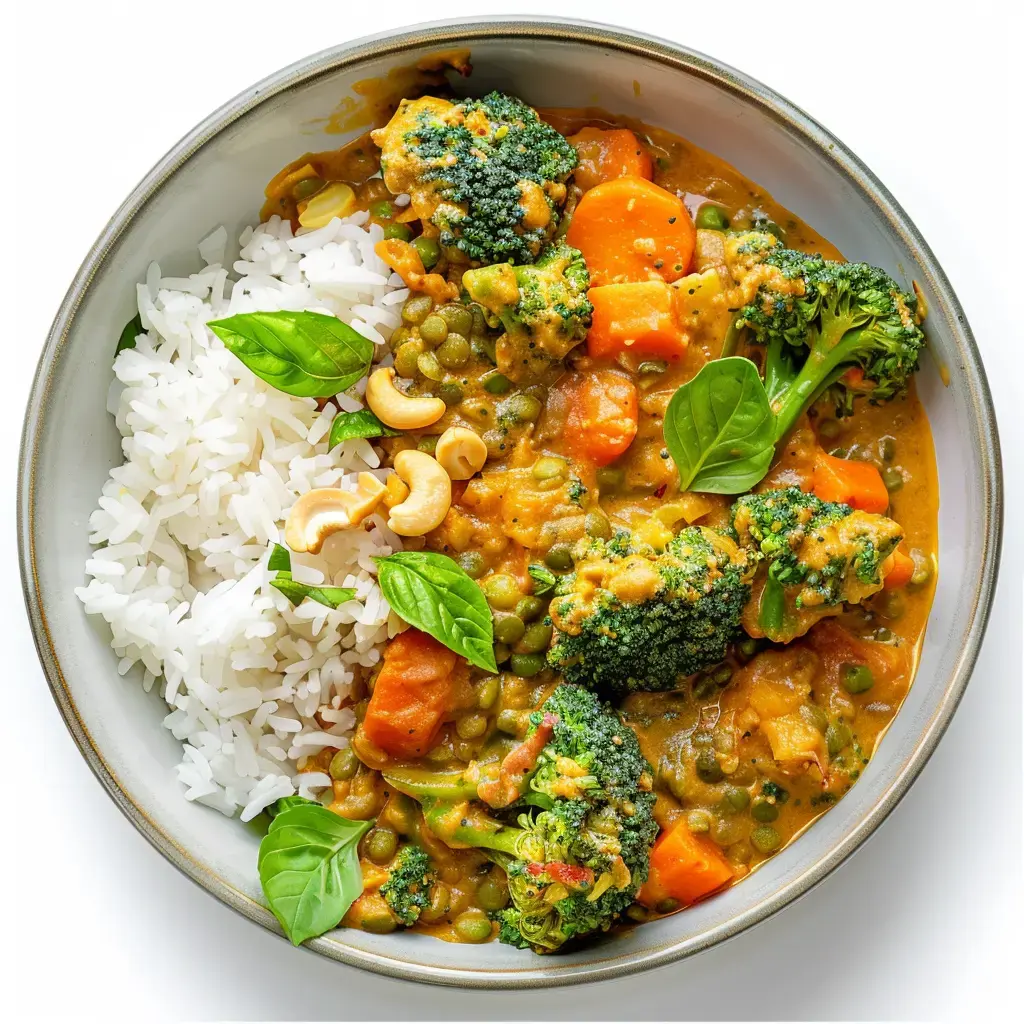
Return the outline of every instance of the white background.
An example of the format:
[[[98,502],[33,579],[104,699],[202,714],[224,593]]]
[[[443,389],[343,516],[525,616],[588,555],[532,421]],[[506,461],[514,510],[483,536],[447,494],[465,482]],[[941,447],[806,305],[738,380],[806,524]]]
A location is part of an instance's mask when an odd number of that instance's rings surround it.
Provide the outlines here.
[[[112,211],[156,159],[199,120],[250,83],[308,53],[355,37],[443,16],[540,11],[542,4],[328,0],[93,3],[19,2],[20,25],[4,25],[5,100],[19,127],[4,159],[3,209],[17,229],[4,240],[2,372],[8,388],[0,412],[6,578],[0,623],[12,662],[2,675],[8,712],[0,842],[1,938],[6,1018],[199,1019],[563,1019],[593,1018],[984,1019],[1019,986],[1021,861],[1021,569],[1019,452],[1022,436],[1020,268],[1022,94],[1019,86],[1021,21],[1014,5],[975,0],[944,12],[940,0],[837,3],[620,4],[566,0],[543,11],[625,24],[707,52],[768,83],[832,129],[883,179],[928,239],[962,299],[988,368],[1002,428],[1010,511],[997,604],[974,679],[944,741],[899,810],[855,858],[804,899],[769,922],[708,953],[650,975],[571,990],[501,994],[456,992],[391,981],[320,960],[247,923],[176,872],[129,826],[96,782],[61,724],[35,658],[16,577],[13,522],[17,443],[27,391],[48,324],[80,260]]]

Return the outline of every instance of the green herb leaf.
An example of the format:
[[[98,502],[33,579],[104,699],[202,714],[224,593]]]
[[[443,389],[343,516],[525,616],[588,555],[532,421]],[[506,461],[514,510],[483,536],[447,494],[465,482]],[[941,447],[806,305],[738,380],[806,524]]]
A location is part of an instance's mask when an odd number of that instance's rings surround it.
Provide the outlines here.
[[[553,572],[542,564],[530,564],[527,571],[534,583],[534,594],[539,597],[548,595],[553,592],[557,583],[557,578]]]
[[[298,606],[304,599],[308,598],[334,610],[341,604],[351,600],[356,596],[356,590],[352,588],[344,588],[329,586],[316,586],[297,582],[291,578],[290,572],[279,572],[277,577],[270,581],[270,585],[286,596],[293,606]]]
[[[339,412],[332,422],[328,444],[329,450],[346,440],[354,438],[369,438],[397,436],[400,432],[392,429],[383,424],[369,408],[352,412]]]
[[[122,351],[126,349],[133,349],[136,347],[137,335],[145,333],[140,314],[137,313],[124,327],[119,337],[115,351],[115,356]]]
[[[366,374],[371,364],[374,344],[336,317],[307,311],[280,311],[241,314],[207,323],[229,350],[256,375],[277,389],[296,397],[330,397],[349,387]]]
[[[267,813],[273,818],[277,817],[287,810],[293,807],[309,805],[317,802],[295,795],[280,798],[267,808]]]
[[[378,581],[384,595],[395,612],[413,626],[420,629],[479,667],[493,673],[497,672],[493,644],[493,619],[485,597],[479,586],[449,556],[427,551],[401,551],[391,555],[374,559],[378,566]]]
[[[679,387],[669,403],[664,420],[664,439],[679,472],[681,489],[724,494],[739,494],[748,490],[765,476],[773,458],[775,417],[756,367],[751,361],[741,357],[728,357],[707,363],[692,380]]]
[[[770,570],[761,594],[758,612],[758,623],[765,636],[771,640],[777,640],[782,637],[786,614],[785,592],[782,584]]]
[[[258,867],[261,884],[270,908],[280,922],[288,938],[296,945],[310,938],[321,935],[337,925],[364,888],[357,850],[359,840],[372,827],[373,821],[351,821],[311,802],[303,805],[291,805],[273,818],[268,832],[261,842],[258,857]]]
[[[290,551],[282,545],[275,543],[274,547],[269,558],[267,568],[271,571],[281,571],[290,573],[291,569]]]

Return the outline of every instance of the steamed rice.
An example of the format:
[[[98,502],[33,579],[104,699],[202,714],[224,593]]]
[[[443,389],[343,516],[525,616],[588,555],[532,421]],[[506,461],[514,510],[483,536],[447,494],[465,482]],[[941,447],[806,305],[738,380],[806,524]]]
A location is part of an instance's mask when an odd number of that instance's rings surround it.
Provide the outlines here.
[[[333,535],[319,556],[292,554],[293,574],[298,581],[356,588],[357,598],[333,610],[308,599],[296,608],[271,586],[267,561],[296,497],[315,487],[354,489],[359,471],[384,476],[379,453],[368,440],[351,439],[328,454],[327,437],[334,413],[359,409],[365,380],[318,411],[315,400],[291,397],[258,380],[205,325],[208,320],[256,310],[314,310],[336,314],[377,345],[378,360],[388,361],[386,341],[397,324],[408,291],[372,250],[383,232],[362,213],[295,236],[280,218],[243,230],[232,274],[226,268],[227,232],[221,227],[198,244],[203,269],[185,278],[165,277],[155,262],[136,291],[143,328],[135,347],[117,354],[108,405],[123,436],[124,464],[112,470],[90,520],[92,542],[98,546],[84,567],[90,583],[76,590],[87,612],[102,615],[109,625],[122,676],[134,669],[146,690],[156,686],[171,709],[163,723],[182,744],[182,760],[175,770],[187,797],[248,821],[282,795],[314,795],[331,781],[322,771],[302,772],[306,758],[327,747],[346,747],[355,722],[347,701],[355,675],[377,664],[383,643],[402,627],[377,587],[373,558],[402,547],[379,513],[362,528]]]

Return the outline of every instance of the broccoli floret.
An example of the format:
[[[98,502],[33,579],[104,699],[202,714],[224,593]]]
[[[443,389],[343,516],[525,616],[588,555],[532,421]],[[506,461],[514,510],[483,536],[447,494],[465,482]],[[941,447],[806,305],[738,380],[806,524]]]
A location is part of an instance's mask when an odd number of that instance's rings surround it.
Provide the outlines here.
[[[508,262],[466,271],[461,280],[470,300],[478,303],[499,319],[505,330],[496,347],[498,367],[505,375],[519,381],[537,376],[562,359],[585,338],[591,320],[592,306],[588,300],[589,276],[583,256],[578,250],[560,242],[545,249],[535,264],[515,267]]]
[[[632,732],[613,709],[582,688],[562,684],[532,716],[526,738],[499,765],[475,766],[455,778],[417,769],[385,773],[390,784],[422,801],[426,823],[443,840],[481,848],[508,876],[511,905],[498,913],[501,941],[541,953],[552,952],[587,935],[608,929],[631,903],[648,875],[650,850],[658,831],[653,815],[653,775]]]
[[[638,690],[664,690],[678,686],[681,678],[721,661],[739,630],[741,612],[750,595],[748,556],[729,538],[703,527],[686,527],[659,551],[621,530],[608,541],[581,542],[576,551],[576,570],[560,579],[549,610],[557,632],[547,661],[568,680],[605,693],[619,695]]]
[[[733,239],[735,262],[761,281],[753,300],[739,310],[723,350],[729,355],[743,328],[749,329],[755,342],[766,347],[764,381],[776,416],[776,441],[786,437],[804,411],[829,390],[840,414],[851,413],[856,396],[864,395],[873,403],[884,402],[904,392],[911,376],[917,369],[925,338],[919,326],[916,297],[903,292],[885,271],[863,263],[842,263],[784,248],[770,236],[752,233]]]
[[[566,195],[565,182],[578,162],[573,146],[523,101],[494,91],[481,99],[466,99],[454,104],[431,96],[403,102],[389,124],[373,133],[373,139],[382,150],[382,173],[391,192],[409,192],[417,216],[437,230],[441,246],[459,248],[471,261],[531,263],[555,232]]]
[[[430,905],[429,891],[435,880],[435,875],[428,855],[420,846],[408,845],[401,849],[389,868],[387,881],[382,884],[379,891],[396,919],[408,928],[415,924],[423,910]]]
[[[900,525],[884,516],[855,510],[844,504],[826,502],[795,487],[743,496],[732,507],[732,522],[739,544],[763,565],[754,586],[755,597],[744,614],[744,626],[750,634],[784,642],[804,633],[823,615],[834,614],[843,603],[858,603],[882,588],[884,579],[882,565],[904,536]]]

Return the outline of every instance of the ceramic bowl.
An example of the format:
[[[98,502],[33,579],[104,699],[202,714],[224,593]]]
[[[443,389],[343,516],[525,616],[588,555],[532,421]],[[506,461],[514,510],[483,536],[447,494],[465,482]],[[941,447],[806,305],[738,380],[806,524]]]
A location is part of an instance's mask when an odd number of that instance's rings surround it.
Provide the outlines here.
[[[528,987],[610,978],[660,965],[707,948],[776,912],[825,877],[858,847],[894,808],[931,754],[963,693],[980,644],[995,580],[1002,517],[997,429],[984,372],[960,303],[924,240],[882,184],[836,138],[770,89],[730,68],[674,44],[612,28],[559,21],[490,21],[429,26],[391,33],[324,51],[269,77],[221,108],[174,147],[118,209],[80,268],[46,340],[25,421],[19,487],[21,565],[25,594],[39,654],[63,717],[91,767],[125,814],[170,861],[215,896],[265,928],[280,930],[262,901],[256,872],[257,836],[236,821],[185,800],[171,771],[181,749],[160,723],[167,710],[158,697],[119,675],[104,623],[86,616],[74,595],[89,551],[87,521],[109,469],[120,462],[119,435],[104,406],[111,375],[112,343],[134,311],[134,287],[155,257],[166,274],[196,270],[194,243],[219,223],[235,234],[258,217],[263,186],[279,168],[304,151],[337,147],[347,136],[324,133],[324,121],[358,82],[454,46],[470,48],[475,74],[455,87],[479,94],[497,86],[536,105],[599,106],[672,130],[731,162],[850,255],[919,282],[929,304],[928,335],[932,351],[918,379],[935,437],[941,490],[938,588],[916,683],[872,762],[850,793],[795,842],[737,886],[680,914],[612,936],[579,952],[545,959],[498,944],[452,945],[417,934],[378,935],[340,929],[309,944],[324,956],[397,977],[469,987]],[[950,385],[943,386],[938,367],[949,367]]]

